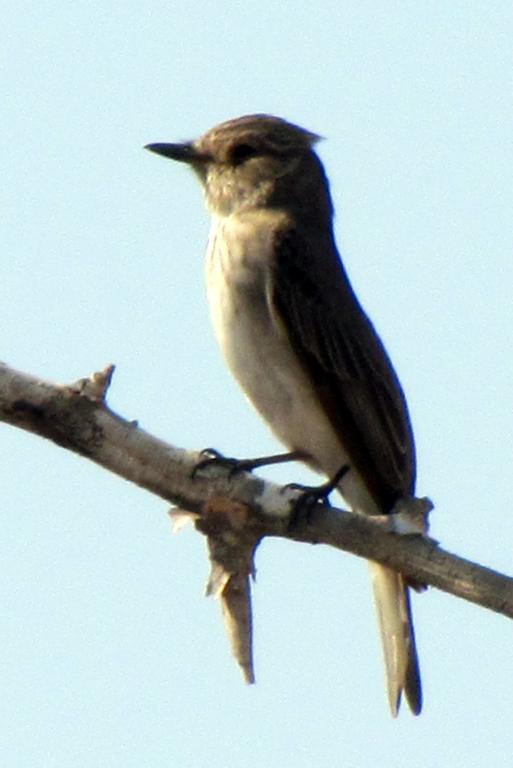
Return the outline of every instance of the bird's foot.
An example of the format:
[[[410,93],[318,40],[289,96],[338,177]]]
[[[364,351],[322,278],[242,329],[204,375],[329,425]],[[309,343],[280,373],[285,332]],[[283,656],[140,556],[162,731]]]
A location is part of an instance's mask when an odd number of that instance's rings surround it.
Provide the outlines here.
[[[208,448],[201,451],[200,456],[203,456],[191,472],[193,480],[197,473],[207,467],[218,466],[226,468],[230,478],[240,472],[251,472],[255,469],[263,466],[300,460],[305,456],[298,451],[262,457],[246,459],[239,459],[225,456],[215,449]]]
[[[317,486],[307,486],[296,483],[286,484],[285,489],[298,490],[302,493],[295,502],[289,518],[289,529],[292,530],[304,522],[308,524],[314,510],[318,505],[325,506],[332,506],[329,498],[330,494],[336,489],[340,481],[349,470],[349,465],[343,465],[331,479]]]
[[[244,471],[245,467],[240,465],[244,463],[232,457],[226,457],[214,448],[205,448],[200,453],[200,459],[193,469],[191,475],[192,479],[196,478],[197,473],[208,467],[223,467],[229,471],[229,476],[231,477],[240,471]]]

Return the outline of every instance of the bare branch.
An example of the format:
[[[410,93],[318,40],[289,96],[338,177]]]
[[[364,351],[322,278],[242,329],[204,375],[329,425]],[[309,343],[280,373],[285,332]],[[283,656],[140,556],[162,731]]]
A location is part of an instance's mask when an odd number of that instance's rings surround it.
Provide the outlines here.
[[[176,448],[148,434],[133,421],[126,421],[108,409],[104,400],[113,367],[71,385],[56,385],[16,371],[0,363],[0,420],[46,438],[89,459],[181,508],[195,514],[197,528],[208,537],[212,563],[211,592],[221,595],[235,653],[248,681],[253,679],[251,656],[251,611],[249,585],[253,553],[263,536],[277,536],[307,543],[323,543],[387,565],[402,572],[416,582],[427,584],[507,616],[513,619],[513,579],[444,551],[432,539],[419,535],[399,535],[384,529],[382,522],[333,508],[318,507],[309,518],[290,529],[288,524],[294,493],[255,476],[241,473],[232,477],[222,468],[207,468],[192,476],[199,454]]]

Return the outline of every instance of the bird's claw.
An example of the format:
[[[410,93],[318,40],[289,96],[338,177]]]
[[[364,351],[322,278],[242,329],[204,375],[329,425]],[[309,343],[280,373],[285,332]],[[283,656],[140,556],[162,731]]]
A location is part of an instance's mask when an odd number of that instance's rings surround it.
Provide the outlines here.
[[[332,506],[329,497],[330,491],[325,491],[324,484],[321,486],[305,486],[298,483],[291,483],[284,486],[285,490],[297,490],[302,492],[295,501],[290,515],[288,527],[292,530],[298,527],[303,523],[309,523],[315,507],[320,506]]]
[[[344,465],[330,480],[317,486],[306,486],[296,483],[286,484],[285,489],[301,491],[301,494],[295,502],[289,518],[289,529],[294,529],[304,522],[308,524],[314,509],[318,506],[324,506],[331,507],[329,496],[337,487],[339,482],[349,469],[349,465]]]
[[[255,465],[252,460],[242,460],[225,456],[215,449],[211,448],[205,448],[200,453],[201,459],[194,467],[191,474],[192,479],[196,478],[196,474],[207,467],[216,466],[223,467],[228,470],[228,476],[231,478],[240,472],[247,471],[251,472]]]

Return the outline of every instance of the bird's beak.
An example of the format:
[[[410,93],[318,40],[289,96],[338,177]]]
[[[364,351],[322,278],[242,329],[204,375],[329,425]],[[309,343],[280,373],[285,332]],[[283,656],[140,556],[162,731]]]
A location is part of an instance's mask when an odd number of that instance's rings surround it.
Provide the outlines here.
[[[174,160],[187,163],[193,165],[204,162],[208,159],[197,150],[192,143],[153,143],[145,146],[145,148],[153,152]]]

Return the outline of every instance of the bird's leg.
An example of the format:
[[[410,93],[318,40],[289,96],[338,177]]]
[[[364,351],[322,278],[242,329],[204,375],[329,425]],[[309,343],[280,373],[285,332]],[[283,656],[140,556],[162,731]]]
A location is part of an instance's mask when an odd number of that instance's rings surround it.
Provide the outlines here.
[[[285,486],[286,489],[301,490],[301,494],[295,503],[290,516],[289,527],[292,529],[305,519],[307,523],[311,514],[316,505],[320,504],[322,505],[331,506],[329,499],[330,494],[336,489],[340,481],[350,469],[350,465],[344,464],[335,474],[331,479],[317,486],[307,486],[296,483],[291,483]]]
[[[296,451],[268,456],[248,459],[239,459],[225,456],[215,449],[211,448],[203,449],[200,454],[203,458],[197,463],[192,472],[193,479],[198,472],[207,467],[214,466],[219,466],[224,467],[229,470],[229,476],[231,477],[239,472],[247,471],[250,472],[259,467],[276,464],[302,460],[306,458],[306,454],[300,451]]]

